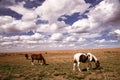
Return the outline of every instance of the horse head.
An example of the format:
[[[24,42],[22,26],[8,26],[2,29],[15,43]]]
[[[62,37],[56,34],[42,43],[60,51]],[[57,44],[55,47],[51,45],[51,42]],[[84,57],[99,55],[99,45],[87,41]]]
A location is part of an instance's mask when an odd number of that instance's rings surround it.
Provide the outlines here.
[[[98,61],[97,60],[95,64],[97,69],[98,68],[100,67],[100,62]]]

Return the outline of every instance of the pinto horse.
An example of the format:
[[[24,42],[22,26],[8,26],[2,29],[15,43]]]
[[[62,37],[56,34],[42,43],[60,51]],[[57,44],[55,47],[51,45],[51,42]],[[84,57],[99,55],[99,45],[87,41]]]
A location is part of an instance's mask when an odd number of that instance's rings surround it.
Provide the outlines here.
[[[91,62],[94,62],[96,64],[96,68],[100,67],[100,64],[98,60],[93,54],[89,53],[85,54],[86,53],[77,53],[75,54],[73,59],[74,59],[73,69],[74,71],[77,65],[78,70],[81,72],[81,70],[79,66],[81,62],[84,63],[88,63],[88,67],[87,69],[88,71],[90,67],[91,69],[92,64],[91,66]]]
[[[42,65],[46,65],[46,61],[42,54],[32,54],[31,57],[32,61],[31,62],[32,65],[34,65],[33,61],[34,63],[34,60],[38,60],[38,64],[40,60],[41,62],[42,60]]]

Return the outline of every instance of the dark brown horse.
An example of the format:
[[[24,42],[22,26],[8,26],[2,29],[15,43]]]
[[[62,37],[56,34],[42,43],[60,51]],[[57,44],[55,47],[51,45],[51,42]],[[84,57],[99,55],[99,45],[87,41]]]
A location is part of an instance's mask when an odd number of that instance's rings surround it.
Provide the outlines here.
[[[31,57],[32,61],[31,62],[32,65],[34,65],[33,61],[34,63],[34,60],[38,60],[38,64],[40,60],[42,64],[42,65],[46,65],[46,61],[42,54],[32,54]]]
[[[29,57],[28,54],[25,54],[25,57],[28,61]]]

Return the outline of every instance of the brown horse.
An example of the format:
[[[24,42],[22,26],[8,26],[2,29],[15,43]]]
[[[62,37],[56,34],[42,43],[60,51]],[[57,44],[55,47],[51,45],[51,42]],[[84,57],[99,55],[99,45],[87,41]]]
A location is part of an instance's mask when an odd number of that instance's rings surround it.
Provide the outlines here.
[[[46,65],[46,61],[42,54],[32,54],[31,57],[32,61],[31,62],[32,65],[34,65],[33,61],[34,63],[34,60],[38,60],[38,64],[40,60],[42,63],[42,65]]]
[[[28,54],[25,54],[25,57],[28,61],[29,57]]]

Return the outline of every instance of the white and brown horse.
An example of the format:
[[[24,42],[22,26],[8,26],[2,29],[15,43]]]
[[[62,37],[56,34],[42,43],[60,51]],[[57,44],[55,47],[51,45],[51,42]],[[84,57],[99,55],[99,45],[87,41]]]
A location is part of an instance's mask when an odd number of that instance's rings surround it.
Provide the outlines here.
[[[46,65],[46,61],[42,54],[32,54],[31,57],[32,61],[31,62],[32,65],[34,65],[34,60],[38,60],[38,64],[40,60],[42,63],[40,64],[45,65]]]
[[[91,70],[92,64],[91,66],[91,62],[94,62],[96,66],[96,68],[100,67],[100,64],[98,60],[93,54],[89,53],[85,54],[86,53],[76,53],[74,56],[73,61],[74,59],[73,68],[74,71],[77,65],[78,70],[81,71],[80,67],[79,67],[81,62],[84,63],[88,63],[87,71],[88,69],[89,71],[89,67]]]

